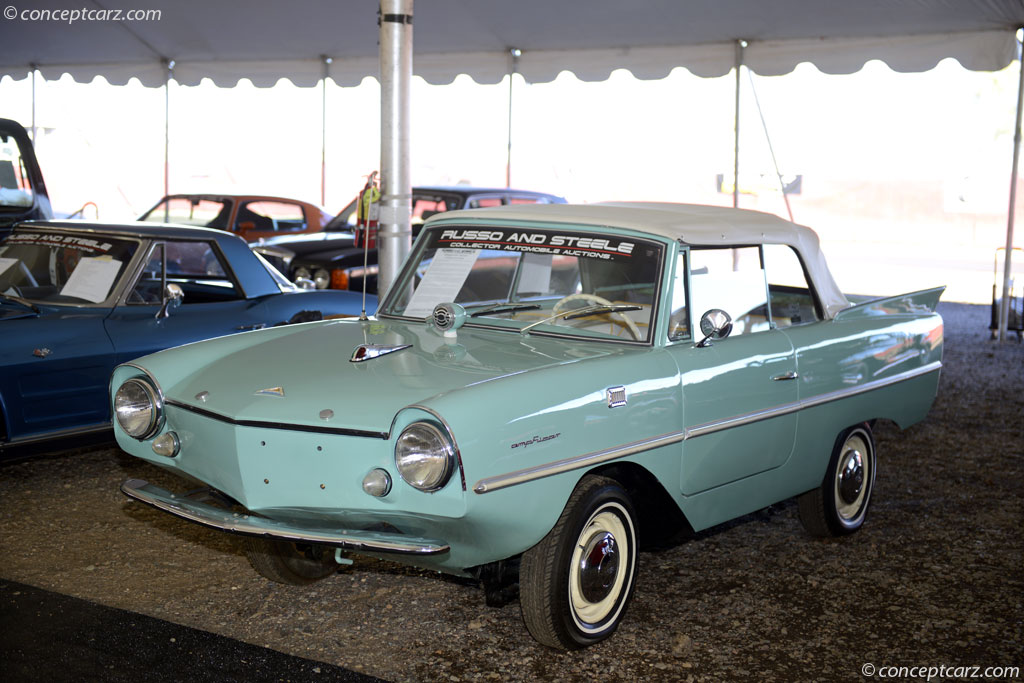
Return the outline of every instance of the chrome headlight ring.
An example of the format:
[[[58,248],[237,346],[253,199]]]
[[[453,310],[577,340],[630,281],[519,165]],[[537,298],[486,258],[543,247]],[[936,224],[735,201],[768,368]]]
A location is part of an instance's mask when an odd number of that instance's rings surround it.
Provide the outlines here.
[[[440,490],[448,483],[455,468],[456,459],[454,443],[446,431],[431,422],[419,421],[411,424],[404,429],[397,439],[395,447],[395,463],[399,474],[404,481],[420,491],[433,492]]]
[[[114,418],[125,433],[140,441],[149,439],[160,431],[164,421],[163,401],[160,393],[153,385],[141,378],[132,378],[123,382],[114,395],[113,406]]]

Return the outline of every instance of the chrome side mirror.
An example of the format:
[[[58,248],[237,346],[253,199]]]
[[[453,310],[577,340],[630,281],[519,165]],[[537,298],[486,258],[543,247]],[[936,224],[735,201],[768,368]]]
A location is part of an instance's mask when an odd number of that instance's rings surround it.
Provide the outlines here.
[[[703,348],[711,345],[712,340],[720,340],[729,336],[733,330],[732,320],[729,314],[725,311],[721,309],[710,309],[702,315],[700,322],[700,326],[701,332],[706,336],[695,346]]]
[[[169,309],[178,307],[183,299],[184,295],[182,288],[178,284],[172,283],[168,283],[164,290],[162,305],[156,316],[156,319],[163,319],[169,317]]]
[[[316,289],[316,285],[314,281],[308,278],[299,277],[294,280],[294,284],[299,288],[307,291]]]

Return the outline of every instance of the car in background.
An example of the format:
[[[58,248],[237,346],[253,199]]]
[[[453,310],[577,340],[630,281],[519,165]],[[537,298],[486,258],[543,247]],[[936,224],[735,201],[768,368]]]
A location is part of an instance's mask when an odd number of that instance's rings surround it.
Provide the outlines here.
[[[78,222],[31,222],[18,225],[0,244],[0,453],[6,454],[18,446],[64,436],[78,436],[110,429],[109,377],[115,365],[155,351],[207,338],[267,327],[291,321],[361,314],[361,296],[347,292],[306,292],[297,288],[234,235],[211,229],[146,224],[112,225]]]
[[[281,236],[264,239],[254,248],[294,281],[312,281],[317,289],[342,289],[361,290],[364,273],[368,277],[367,288],[369,292],[377,292],[377,250],[370,248],[365,269],[363,249],[355,246],[357,199],[353,201],[333,219],[322,232],[298,236]],[[565,204],[565,198],[550,194],[523,190],[456,185],[452,186],[425,186],[413,188],[411,221],[414,238],[426,219],[438,214],[453,210],[487,208],[510,205],[541,204]]]
[[[905,428],[925,418],[936,395],[942,363],[943,323],[935,311],[942,287],[853,304],[835,285],[813,231],[769,214],[714,206],[626,203],[503,207],[441,214],[428,220],[374,320],[328,321],[203,342],[154,354],[115,369],[111,384],[117,442],[126,452],[182,476],[171,491],[134,478],[121,484],[124,494],[185,520],[241,535],[252,567],[269,580],[302,585],[334,575],[352,552],[479,579],[489,602],[507,600],[516,585],[526,629],[541,643],[556,649],[579,649],[610,637],[624,618],[642,565],[655,571],[662,562],[641,562],[637,550],[668,543],[794,497],[799,518],[810,536],[839,537],[855,533],[866,522],[879,463],[872,434],[875,420],[888,419]],[[835,552],[861,553],[865,543],[837,545]],[[698,576],[686,590],[702,590]]]
[[[208,227],[234,233],[250,242],[265,238],[284,235],[290,236],[321,231],[334,218],[318,206],[298,200],[271,196],[239,195],[176,194],[167,196],[140,217],[139,221]]]
[[[23,126],[15,121],[8,119],[0,119],[0,238],[10,233],[12,225],[23,220],[40,219],[51,219],[53,215],[44,180],[34,152],[33,144]]]

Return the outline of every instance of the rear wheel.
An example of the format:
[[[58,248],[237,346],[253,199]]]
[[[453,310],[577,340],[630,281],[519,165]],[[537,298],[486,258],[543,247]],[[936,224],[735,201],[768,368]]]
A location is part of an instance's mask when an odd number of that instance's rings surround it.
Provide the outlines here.
[[[272,581],[292,585],[307,585],[335,573],[340,568],[334,559],[335,552],[333,548],[317,545],[286,542],[254,537],[245,537],[243,543],[246,556],[251,565],[259,574]]]
[[[866,518],[874,483],[876,467],[875,446],[870,428],[866,423],[846,430],[837,441],[822,483],[818,488],[804,494],[798,498],[799,517],[806,530],[814,536],[838,536],[850,534],[858,530]]]
[[[559,649],[577,649],[600,642],[616,630],[631,598],[635,583],[637,551],[637,534],[633,506],[622,488],[613,479],[587,475],[579,483],[554,527],[540,543],[523,554],[520,570],[520,604],[525,623],[532,636],[544,645]]]

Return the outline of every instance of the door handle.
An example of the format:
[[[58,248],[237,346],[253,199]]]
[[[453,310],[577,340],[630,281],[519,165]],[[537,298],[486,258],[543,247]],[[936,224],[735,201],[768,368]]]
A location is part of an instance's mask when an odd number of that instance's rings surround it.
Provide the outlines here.
[[[773,376],[770,378],[774,381],[778,381],[793,380],[798,378],[798,373],[791,371],[789,372]]]

